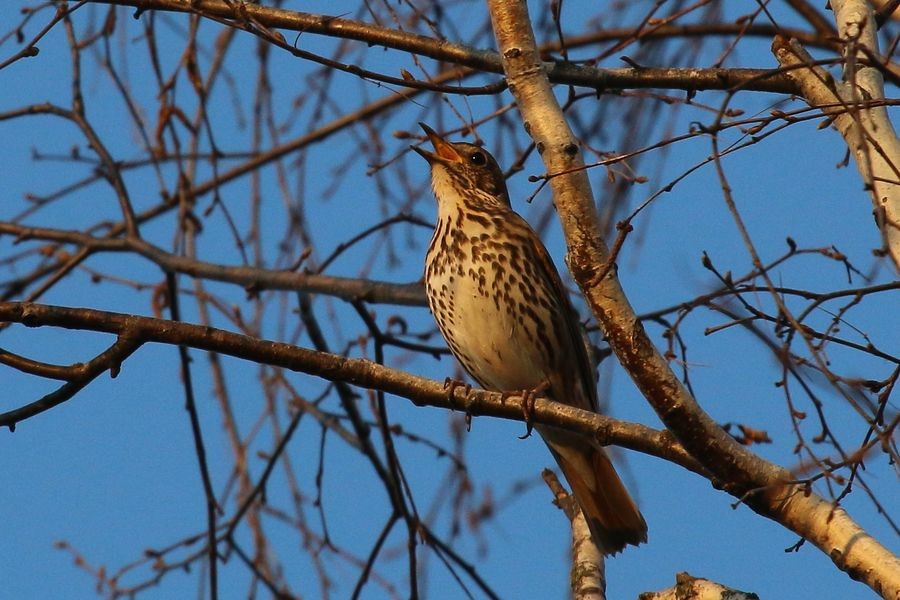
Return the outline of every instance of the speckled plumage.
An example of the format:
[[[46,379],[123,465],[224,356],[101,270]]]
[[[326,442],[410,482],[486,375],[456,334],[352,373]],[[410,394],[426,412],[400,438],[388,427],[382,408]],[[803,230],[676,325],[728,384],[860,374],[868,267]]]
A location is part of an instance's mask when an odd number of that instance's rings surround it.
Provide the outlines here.
[[[546,395],[556,401],[597,412],[596,386],[577,318],[550,257],[532,227],[511,209],[504,177],[494,158],[473,144],[447,142],[423,124],[436,152],[413,148],[431,164],[433,190],[438,202],[438,221],[426,257],[425,281],[428,303],[450,349],[470,375],[486,390],[518,392],[546,385]],[[587,439],[551,427],[537,427],[560,466],[586,516],[595,542],[607,555],[622,550],[625,545],[646,541],[646,523],[615,471],[604,450]]]

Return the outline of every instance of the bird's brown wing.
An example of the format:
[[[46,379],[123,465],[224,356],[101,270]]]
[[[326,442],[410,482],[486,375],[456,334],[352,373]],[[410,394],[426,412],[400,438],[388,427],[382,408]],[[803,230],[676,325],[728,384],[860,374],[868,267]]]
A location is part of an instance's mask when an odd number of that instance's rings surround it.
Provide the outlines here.
[[[540,274],[551,286],[560,310],[553,318],[561,321],[560,328],[563,333],[557,352],[555,370],[560,376],[556,378],[561,381],[551,381],[551,388],[555,389],[554,400],[598,413],[597,391],[594,374],[595,370],[587,354],[586,341],[581,329],[578,315],[573,306],[559,274],[547,250],[535,233],[529,237]]]
[[[584,514],[594,541],[604,554],[618,553],[628,544],[637,545],[647,540],[647,525],[637,506],[622,482],[605,450],[591,440],[551,427],[539,427],[538,429],[564,474]],[[548,252],[537,236],[530,236],[540,276],[554,288],[559,309],[554,325],[564,332],[555,356],[554,374],[551,378],[550,395],[554,400],[596,412],[598,408],[593,366],[588,357],[586,346],[577,315]]]

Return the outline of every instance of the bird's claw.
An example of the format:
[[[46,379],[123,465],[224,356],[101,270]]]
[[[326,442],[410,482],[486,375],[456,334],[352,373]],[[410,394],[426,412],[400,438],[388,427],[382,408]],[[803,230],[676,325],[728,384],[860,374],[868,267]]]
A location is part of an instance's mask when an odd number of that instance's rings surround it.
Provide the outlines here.
[[[463,382],[459,380],[449,378],[445,378],[444,387],[447,391],[447,398],[452,408],[455,403],[455,392],[458,387],[464,387],[466,400],[464,401],[465,413],[465,420],[467,432],[471,431],[471,423],[472,419],[471,406],[471,392],[472,388],[471,384]]]
[[[534,397],[532,393],[526,390],[522,395],[522,409],[525,420],[526,430],[524,434],[518,437],[520,439],[526,439],[531,436],[533,429],[534,405]]]
[[[444,389],[447,390],[447,397],[452,407],[455,399],[455,392],[458,387],[464,387],[467,399],[471,391],[471,384],[458,380],[447,377],[444,383]]]
[[[545,381],[532,389],[522,391],[522,409],[526,427],[526,431],[524,435],[520,436],[520,439],[525,439],[531,436],[534,425],[534,417],[535,403],[539,395],[549,387],[549,383]]]

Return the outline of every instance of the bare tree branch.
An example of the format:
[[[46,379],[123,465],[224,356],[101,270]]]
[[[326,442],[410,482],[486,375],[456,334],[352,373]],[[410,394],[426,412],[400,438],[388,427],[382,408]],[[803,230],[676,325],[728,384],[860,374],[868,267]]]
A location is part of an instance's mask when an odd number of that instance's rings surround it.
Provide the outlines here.
[[[153,342],[187,346],[314,375],[331,381],[347,383],[369,389],[376,389],[408,399],[420,406],[431,406],[460,411],[473,416],[492,416],[524,422],[526,413],[521,397],[457,388],[449,396],[447,386],[361,359],[354,359],[233,333],[214,328],[104,311],[26,303],[0,302],[0,321],[21,323],[29,327],[49,326],[103,332],[126,336],[135,349],[144,343]],[[594,436],[603,444],[614,444],[664,458],[693,471],[704,472],[667,434],[642,425],[625,423],[600,415],[538,398],[534,410],[535,422],[571,429],[576,432]],[[121,367],[120,352],[109,358],[92,360],[91,379],[113,367]],[[24,418],[33,416],[36,412],[12,411],[0,414],[0,427],[11,427]]]
[[[500,57],[496,52],[468,47],[462,45],[339,17],[304,13],[268,7],[256,4],[233,4],[224,0],[91,0],[96,2],[136,7],[140,13],[150,10],[189,12],[227,20],[237,27],[248,27],[255,22],[266,27],[352,39],[408,52],[486,72],[503,73]],[[549,67],[548,75],[552,82],[583,86],[598,90],[657,87],[696,90],[741,88],[747,90],[793,93],[793,85],[777,72],[767,69],[697,69],[655,68],[642,65],[634,68],[602,69],[580,65],[558,63]],[[391,79],[392,83],[403,84],[402,80]]]
[[[696,459],[724,482],[725,489],[757,512],[776,521],[811,541],[832,559],[835,565],[888,599],[900,595],[900,560],[871,536],[867,535],[845,512],[807,490],[789,483],[793,479],[786,470],[759,458],[724,432],[702,409],[674,373],[643,330],[613,271],[603,269],[610,259],[597,222],[589,179],[579,167],[583,164],[576,139],[564,119],[539,56],[525,2],[491,2],[489,6],[511,93],[515,94],[527,133],[533,138],[549,173],[567,173],[549,181],[567,240],[569,266],[620,361],[665,424]]]
[[[29,452],[44,428],[81,457],[97,449],[79,440],[90,399],[106,410],[101,374],[127,366],[129,377],[116,380],[116,394],[138,397],[134,376],[153,382],[154,396],[185,397],[183,448],[164,468],[197,460],[201,477],[181,521],[166,519],[162,541],[150,514],[133,556],[110,561],[96,549],[112,526],[56,545],[111,599],[135,597],[164,585],[207,598],[235,580],[246,597],[419,597],[449,585],[473,598],[509,596],[511,578],[491,570],[510,547],[502,532],[525,526],[529,554],[544,561],[552,527],[513,518],[539,482],[529,461],[484,449],[484,431],[466,434],[476,415],[547,423],[665,460],[635,459],[634,476],[654,546],[606,563],[605,574],[573,510],[572,579],[562,584],[567,565],[521,574],[521,582],[569,586],[576,595],[598,597],[608,576],[612,595],[644,591],[635,584],[656,567],[647,550],[669,554],[691,573],[736,566],[717,552],[694,556],[657,510],[674,496],[657,479],[697,473],[711,485],[691,502],[699,509],[744,505],[800,535],[826,553],[834,565],[888,598],[898,588],[896,559],[880,544],[900,529],[890,497],[900,455],[896,441],[900,352],[896,338],[893,192],[898,186],[891,88],[899,86],[897,0],[875,4],[832,0],[830,9],[807,2],[552,3],[529,19],[522,2],[492,2],[492,14],[468,2],[352,2],[340,17],[285,10],[286,3],[227,0],[33,0],[20,7],[0,5],[8,29],[0,33],[6,177],[0,222],[0,303],[0,378],[8,382],[0,425],[26,423],[10,450]],[[420,275],[434,208],[423,166],[409,156],[421,120],[447,135],[485,146],[505,169],[513,202],[554,253],[560,246],[555,217],[562,221],[571,272],[585,297],[566,281],[584,323],[599,374],[599,401],[634,420],[656,422],[631,382],[664,421],[661,430],[539,401],[527,412],[520,397],[469,391],[424,306]],[[742,510],[715,526],[770,546],[778,536],[740,529],[762,518]],[[879,238],[860,209],[857,176],[840,172],[852,154],[875,209]],[[825,560],[820,569],[790,581],[857,586]],[[27,493],[32,465],[11,455],[10,473]],[[103,415],[108,432],[134,425],[118,405]],[[96,514],[78,513],[113,525],[116,512],[93,502]],[[559,506],[572,509],[565,492],[547,476]],[[42,413],[75,397],[61,420]],[[42,506],[42,518],[77,518]],[[816,124],[840,129],[846,145]],[[409,373],[450,378],[445,386]],[[767,571],[781,560],[759,556]],[[728,544],[710,532],[710,548]],[[777,62],[766,51],[774,35]]]
[[[822,112],[831,117],[853,155],[865,188],[872,197],[875,219],[881,233],[885,250],[893,261],[896,269],[900,272],[900,162],[900,143],[885,108],[877,103],[885,98],[883,76],[877,68],[863,64],[863,60],[879,56],[877,36],[871,6],[865,1],[835,1],[833,5],[847,59],[843,82],[837,82],[823,69],[815,67],[813,59],[798,42],[776,37],[773,43],[773,52],[786,71],[787,76],[796,81],[803,96],[810,105],[822,107]],[[860,102],[873,104],[860,106]]]

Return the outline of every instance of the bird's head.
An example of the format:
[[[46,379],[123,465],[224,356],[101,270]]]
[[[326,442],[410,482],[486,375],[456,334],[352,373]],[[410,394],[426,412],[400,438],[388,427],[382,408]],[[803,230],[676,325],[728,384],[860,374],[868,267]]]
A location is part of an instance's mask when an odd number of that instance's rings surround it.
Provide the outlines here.
[[[463,142],[449,142],[445,140],[424,123],[420,123],[434,149],[434,153],[417,146],[410,146],[431,165],[433,189],[440,202],[451,194],[459,196],[476,192],[483,192],[509,208],[509,200],[504,175],[496,161],[487,151],[476,145]]]

